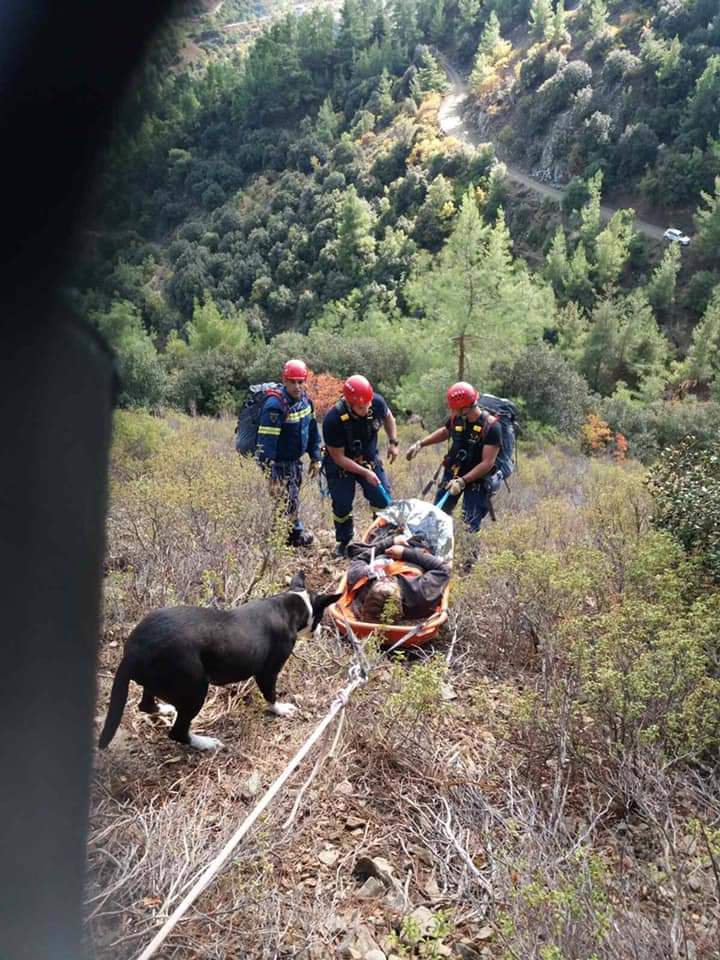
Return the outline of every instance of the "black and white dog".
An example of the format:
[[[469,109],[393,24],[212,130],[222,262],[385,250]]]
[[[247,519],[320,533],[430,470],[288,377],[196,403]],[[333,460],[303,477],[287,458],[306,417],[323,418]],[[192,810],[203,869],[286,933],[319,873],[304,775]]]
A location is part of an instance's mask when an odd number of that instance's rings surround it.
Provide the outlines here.
[[[319,625],[325,609],[339,598],[339,594],[314,595],[305,590],[304,573],[295,574],[287,591],[228,610],[189,607],[165,608],[152,612],[137,625],[126,641],[124,655],[115,675],[107,718],[99,740],[100,749],[107,747],[117,730],[127,699],[130,679],[144,687],[139,709],[148,713],[178,713],[168,736],[173,740],[203,750],[210,750],[223,746],[219,740],[190,733],[190,724],[202,708],[210,684],[225,685],[254,677],[272,712],[280,716],[290,716],[297,710],[293,705],[276,702],[276,683],[279,672],[289,657],[298,637],[310,637]],[[158,705],[156,697],[166,702]]]

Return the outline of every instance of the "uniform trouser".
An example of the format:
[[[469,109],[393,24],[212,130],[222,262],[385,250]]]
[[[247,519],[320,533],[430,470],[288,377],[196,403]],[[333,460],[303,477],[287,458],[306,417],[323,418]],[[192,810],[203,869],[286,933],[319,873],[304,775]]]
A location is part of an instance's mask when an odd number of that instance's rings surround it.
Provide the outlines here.
[[[331,461],[325,460],[324,468],[332,505],[336,541],[345,545],[353,539],[354,528],[352,509],[356,491],[356,484],[360,486],[366,499],[374,508],[385,508],[388,502],[380,489],[358,475],[341,470]],[[390,494],[390,485],[380,460],[370,465],[386,491]]]
[[[270,475],[271,487],[276,497],[285,500],[285,516],[292,520],[292,526],[289,536],[290,541],[297,538],[303,531],[303,525],[298,516],[300,501],[300,489],[303,477],[303,466],[300,460],[293,461],[277,461],[272,464]]]
[[[477,531],[489,510],[490,498],[499,489],[502,482],[502,476],[500,471],[496,471],[488,476],[468,485],[461,495],[463,499],[463,518],[465,522],[472,531]],[[443,474],[443,478],[439,486],[434,502],[437,504],[446,492],[446,484],[455,477],[451,470],[446,469]],[[449,495],[442,508],[443,512],[451,515],[461,497]]]

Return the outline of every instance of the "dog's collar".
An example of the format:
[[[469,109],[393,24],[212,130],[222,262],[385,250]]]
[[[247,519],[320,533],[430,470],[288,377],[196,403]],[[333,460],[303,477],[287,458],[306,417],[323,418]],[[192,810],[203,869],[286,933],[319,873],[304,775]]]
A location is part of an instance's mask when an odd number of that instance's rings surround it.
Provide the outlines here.
[[[307,607],[309,618],[306,629],[309,631],[312,627],[314,614],[312,605],[307,590],[300,591],[290,591],[303,599]]]

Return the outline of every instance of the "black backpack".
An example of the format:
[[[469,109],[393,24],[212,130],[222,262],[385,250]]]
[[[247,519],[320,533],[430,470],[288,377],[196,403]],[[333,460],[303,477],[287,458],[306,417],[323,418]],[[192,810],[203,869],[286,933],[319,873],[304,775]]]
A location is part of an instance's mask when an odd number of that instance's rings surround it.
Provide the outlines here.
[[[239,454],[254,453],[256,447],[258,430],[263,407],[267,399],[271,396],[275,396],[280,399],[283,409],[283,417],[287,417],[288,407],[282,385],[274,382],[251,385],[243,407],[240,412],[235,432],[235,449]]]
[[[502,440],[502,445],[497,457],[497,463],[505,480],[514,472],[516,460],[515,452],[516,438],[520,432],[517,407],[510,399],[497,397],[491,394],[481,394],[478,400],[480,407],[496,417],[500,425]]]

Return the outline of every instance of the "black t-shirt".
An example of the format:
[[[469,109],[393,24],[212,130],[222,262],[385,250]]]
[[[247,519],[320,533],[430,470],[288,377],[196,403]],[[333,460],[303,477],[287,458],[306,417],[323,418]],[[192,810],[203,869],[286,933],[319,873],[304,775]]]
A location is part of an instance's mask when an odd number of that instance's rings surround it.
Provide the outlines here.
[[[343,448],[346,455],[354,459],[362,459],[369,462],[375,461],[378,457],[377,436],[388,412],[387,404],[381,395],[374,393],[370,408],[366,417],[359,417],[353,414],[344,402],[333,406],[326,414],[323,421],[323,436],[326,447]],[[355,449],[348,449],[348,438],[345,423],[349,424]],[[341,417],[345,414],[349,414],[350,419],[344,422]]]
[[[395,575],[400,587],[402,598],[402,610],[404,618],[412,620],[427,618],[432,614],[440,601],[450,578],[450,569],[449,565],[426,551],[407,548],[403,550],[402,562],[419,567],[419,576]],[[347,583],[351,587],[361,579],[371,573],[371,568],[361,560],[355,560],[349,567],[347,575]],[[371,583],[367,583],[358,592],[358,599],[361,603]]]
[[[449,418],[444,425],[448,431],[451,444],[448,456],[448,467],[460,463],[459,475],[462,476],[475,466],[481,462],[482,458],[484,445],[502,447],[502,435],[499,421],[496,420],[488,426],[485,425],[488,415],[483,412],[478,420],[473,423],[466,418],[459,417]]]

